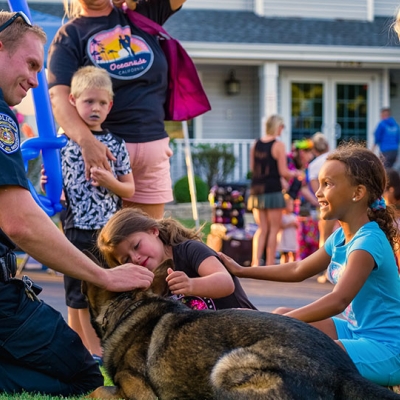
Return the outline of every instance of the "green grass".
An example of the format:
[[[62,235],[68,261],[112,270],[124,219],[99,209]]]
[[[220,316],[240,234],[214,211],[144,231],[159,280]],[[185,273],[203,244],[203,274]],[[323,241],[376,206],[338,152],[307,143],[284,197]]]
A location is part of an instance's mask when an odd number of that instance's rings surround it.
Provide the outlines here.
[[[26,393],[21,393],[16,395],[4,394],[0,394],[0,400],[6,400],[10,399],[21,400],[62,400],[67,398],[73,400],[82,400],[86,398],[86,395],[78,396],[65,397],[61,396],[53,396],[36,394]],[[100,367],[101,371],[104,377],[104,386],[111,386],[114,384],[111,380],[107,375],[103,367]]]
[[[62,400],[66,397],[58,396],[54,396],[44,395],[25,393],[15,395],[5,394],[0,394],[0,400],[16,399],[21,400]],[[211,222],[207,221],[200,221],[200,225],[203,236],[204,243],[210,231]],[[185,226],[189,228],[195,228],[195,221],[191,219],[179,219],[180,222]],[[110,378],[108,377],[103,368],[101,370],[105,379],[105,386],[112,386],[113,384]],[[85,399],[85,396],[75,396],[73,397],[68,397],[68,399],[75,400],[81,400]]]
[[[203,237],[203,241],[205,242],[208,234],[210,233],[210,227],[212,223],[209,221],[200,220],[199,223]],[[178,219],[179,222],[183,225],[188,228],[194,228],[195,226],[195,221],[192,219]]]
[[[0,400],[16,399],[21,400],[61,400],[66,398],[64,397],[55,396],[41,395],[36,395],[25,393],[19,393],[21,394],[14,395],[4,394],[0,394]],[[72,400],[74,399],[78,400],[85,399],[85,396],[82,396],[78,397],[69,397],[67,398]]]

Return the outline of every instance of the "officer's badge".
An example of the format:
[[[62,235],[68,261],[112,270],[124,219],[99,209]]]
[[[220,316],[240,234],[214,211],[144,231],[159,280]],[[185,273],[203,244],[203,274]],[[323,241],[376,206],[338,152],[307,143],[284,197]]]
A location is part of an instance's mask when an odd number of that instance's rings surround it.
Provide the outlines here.
[[[18,127],[14,120],[8,115],[0,112],[0,148],[4,153],[9,154],[13,153],[19,149],[20,140],[19,138]]]

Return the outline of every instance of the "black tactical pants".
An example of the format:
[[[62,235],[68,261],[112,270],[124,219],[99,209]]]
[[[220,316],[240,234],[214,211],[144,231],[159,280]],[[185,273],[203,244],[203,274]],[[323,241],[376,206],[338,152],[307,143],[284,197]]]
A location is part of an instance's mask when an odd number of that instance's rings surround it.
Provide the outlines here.
[[[24,282],[16,279],[5,283],[0,282],[0,392],[17,393],[22,391],[33,392],[39,392],[44,394],[68,396],[87,393],[103,385],[103,378],[97,364],[82,343],[79,337],[66,323],[60,313],[40,300],[33,300],[26,295]]]

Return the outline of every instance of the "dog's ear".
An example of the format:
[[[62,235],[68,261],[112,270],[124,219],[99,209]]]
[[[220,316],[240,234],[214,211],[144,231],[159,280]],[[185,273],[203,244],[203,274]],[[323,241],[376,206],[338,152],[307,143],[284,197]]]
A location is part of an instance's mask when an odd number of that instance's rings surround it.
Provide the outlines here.
[[[85,249],[81,251],[84,254],[89,258],[96,264],[101,267],[104,268],[104,266],[99,259],[94,256],[91,252]]]
[[[168,285],[166,281],[167,273],[168,268],[174,269],[174,264],[172,259],[168,259],[161,264],[155,269],[154,274],[155,275],[151,287],[153,293],[163,297],[167,296],[169,293],[169,289]]]
[[[98,314],[99,308],[108,301],[118,295],[117,293],[114,293],[101,288],[92,283],[88,282],[82,281],[81,286],[81,291],[85,296],[88,302],[90,309],[96,314]],[[101,263],[93,254],[86,250],[81,251],[95,263],[101,267],[104,268],[104,267]]]

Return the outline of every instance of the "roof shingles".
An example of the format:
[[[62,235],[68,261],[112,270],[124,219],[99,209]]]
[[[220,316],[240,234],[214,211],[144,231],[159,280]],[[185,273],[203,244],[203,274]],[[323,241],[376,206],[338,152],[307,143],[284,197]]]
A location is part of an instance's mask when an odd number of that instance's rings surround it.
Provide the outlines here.
[[[373,22],[349,20],[339,20],[269,17],[261,17],[249,11],[197,10],[183,8],[168,20],[165,26],[172,36],[182,41],[194,42],[270,44],[329,46],[395,47],[399,46],[399,42],[391,27],[394,18],[377,17]],[[57,16],[62,18],[64,14],[62,3],[29,3],[30,8],[40,12]],[[9,10],[8,2],[0,1],[0,9]]]

